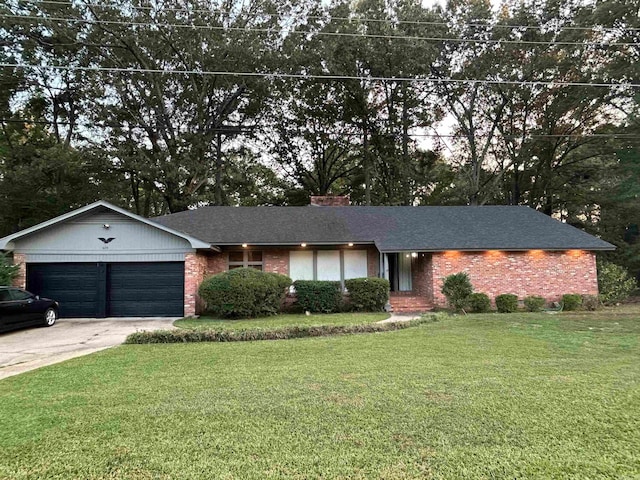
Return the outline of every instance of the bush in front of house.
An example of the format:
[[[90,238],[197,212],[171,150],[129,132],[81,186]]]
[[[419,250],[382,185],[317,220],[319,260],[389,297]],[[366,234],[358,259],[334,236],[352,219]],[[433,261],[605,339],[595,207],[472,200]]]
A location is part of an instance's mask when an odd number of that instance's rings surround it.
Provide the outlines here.
[[[450,307],[457,311],[468,308],[470,296],[473,292],[473,288],[467,273],[463,272],[459,272],[445,277],[441,291],[445,296]]]
[[[198,330],[182,329],[147,331],[139,331],[129,335],[125,340],[126,344],[194,343],[199,342],[233,342],[267,340],[283,340],[300,338],[369,333],[379,333],[400,330],[438,321],[438,315],[430,314],[417,319],[406,321],[344,325],[296,325],[273,328],[258,328],[233,330],[229,329],[217,330]]]
[[[627,299],[630,295],[637,287],[636,281],[631,277],[626,269],[614,263],[603,261],[598,264],[598,283],[600,294],[600,298],[605,305],[610,305],[618,303]]]
[[[345,286],[349,294],[349,303],[354,310],[359,311],[382,311],[389,300],[390,285],[388,280],[383,278],[354,278],[345,280]]]
[[[199,295],[206,305],[206,310],[217,316],[232,318],[247,318],[278,314],[287,289],[291,284],[291,279],[286,276],[274,273],[267,273],[251,268],[239,268],[212,276],[204,280],[199,288]]]
[[[512,313],[517,311],[518,307],[518,299],[517,295],[511,294],[503,294],[496,296],[495,300],[497,311],[500,313]]]
[[[297,301],[303,310],[316,313],[329,313],[339,311],[342,301],[341,283],[337,281],[296,280],[293,284],[296,293]]]
[[[582,303],[582,296],[578,294],[566,294],[562,296],[562,301],[563,311],[573,311],[577,310],[581,307]]]
[[[547,301],[543,297],[537,296],[527,296],[524,300],[524,304],[527,311],[532,312],[538,312],[542,311]]]
[[[19,265],[15,265],[10,261],[9,257],[5,254],[0,253],[0,285],[7,286],[11,285],[13,280],[17,276],[19,269]]]
[[[469,307],[472,312],[477,313],[485,313],[491,311],[491,303],[490,299],[487,294],[481,293],[472,293],[469,297]]]
[[[590,311],[594,311],[599,308],[601,304],[600,300],[597,295],[582,295],[582,306],[585,310]]]

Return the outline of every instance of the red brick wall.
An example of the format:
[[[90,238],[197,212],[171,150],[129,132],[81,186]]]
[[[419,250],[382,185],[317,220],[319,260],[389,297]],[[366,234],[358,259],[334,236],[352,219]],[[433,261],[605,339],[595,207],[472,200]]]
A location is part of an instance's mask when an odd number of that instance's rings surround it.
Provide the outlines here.
[[[223,252],[224,253],[215,253],[211,254],[207,257],[206,276],[217,274],[228,270],[228,254]]]
[[[199,300],[197,294],[198,288],[205,276],[207,269],[208,259],[206,255],[199,253],[187,253],[185,256],[185,276],[184,299],[184,316],[192,316],[199,312],[200,308]]]
[[[271,272],[285,275],[289,275],[289,249],[270,249],[268,250],[263,250],[263,270],[266,272]]]
[[[378,277],[379,273],[379,261],[380,259],[378,250],[374,247],[367,247],[367,277]]]
[[[430,255],[425,253],[418,253],[418,257],[412,259],[412,294],[421,297],[431,300],[433,285],[431,279],[432,268]]]
[[[26,289],[26,255],[14,253],[13,256],[13,263],[19,265],[18,275],[14,278],[12,283],[14,287]]]
[[[350,206],[350,197],[347,195],[342,196],[338,195],[328,195],[324,196],[310,196],[310,204],[316,206]]]
[[[591,252],[573,250],[560,252],[550,252],[536,250],[524,252],[488,251],[484,252],[461,252],[455,251],[432,254],[433,274],[433,296],[436,304],[443,305],[447,302],[441,292],[443,279],[448,275],[464,271],[468,273],[475,291],[485,293],[492,299],[499,294],[508,293],[516,294],[521,299],[529,295],[539,295],[550,301],[558,300],[565,293],[598,294],[595,254]]]

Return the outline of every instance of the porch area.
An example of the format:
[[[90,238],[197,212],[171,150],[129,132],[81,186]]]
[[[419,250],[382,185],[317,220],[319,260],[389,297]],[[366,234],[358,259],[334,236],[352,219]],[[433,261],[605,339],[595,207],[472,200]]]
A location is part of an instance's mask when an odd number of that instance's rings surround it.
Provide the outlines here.
[[[424,252],[387,252],[381,254],[380,264],[381,268],[381,276],[390,282],[390,297],[389,302],[394,313],[412,313],[428,311],[433,309],[433,288],[431,262],[431,254]]]

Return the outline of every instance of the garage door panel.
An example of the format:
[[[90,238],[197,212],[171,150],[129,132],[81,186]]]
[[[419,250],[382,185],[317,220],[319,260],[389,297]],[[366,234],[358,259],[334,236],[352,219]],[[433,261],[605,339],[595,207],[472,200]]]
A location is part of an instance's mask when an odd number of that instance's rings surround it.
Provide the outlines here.
[[[27,289],[35,294],[58,301],[60,305],[60,316],[68,318],[79,317],[95,317],[98,313],[98,285],[96,264],[27,264]]]
[[[108,311],[110,316],[182,316],[184,309],[184,264],[180,262],[167,262],[163,263],[131,263],[111,264],[109,271]]]
[[[60,316],[69,318],[78,317],[129,316],[182,316],[184,309],[184,262],[159,262],[157,263],[127,263],[27,264],[28,289],[34,293],[60,302]]]

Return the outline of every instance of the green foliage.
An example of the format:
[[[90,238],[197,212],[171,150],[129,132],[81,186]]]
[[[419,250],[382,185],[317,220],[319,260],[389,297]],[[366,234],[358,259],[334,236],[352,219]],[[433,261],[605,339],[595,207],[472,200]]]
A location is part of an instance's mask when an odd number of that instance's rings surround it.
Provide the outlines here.
[[[389,299],[389,294],[390,286],[388,280],[381,278],[357,278],[345,280],[345,286],[349,293],[349,302],[356,311],[379,311],[383,310]]]
[[[469,307],[472,312],[477,313],[485,313],[490,311],[491,307],[491,302],[489,296],[483,293],[472,293],[469,297]]]
[[[600,307],[601,303],[599,297],[595,295],[582,295],[582,306],[585,310],[590,311],[595,311]]]
[[[10,260],[6,254],[0,253],[0,286],[4,286],[11,285],[13,279],[17,276],[19,269],[19,265],[14,265]]]
[[[580,308],[582,304],[582,296],[578,294],[564,294],[562,297],[562,305],[564,311],[572,311],[576,310]]]
[[[206,330],[199,329],[191,330],[174,330],[142,331],[129,335],[124,342],[128,344],[180,343],[211,342],[235,342],[265,340],[283,340],[299,338],[329,336],[351,334],[386,332],[404,329],[433,322],[432,316],[425,316],[418,319],[408,321],[343,325],[299,325],[271,328]]]
[[[503,294],[496,296],[495,301],[498,313],[512,313],[518,311],[518,299],[517,295],[511,294]]]
[[[600,262],[598,266],[598,282],[601,300],[605,305],[609,305],[621,302],[628,298],[631,293],[638,287],[635,279],[631,278],[627,270],[619,265],[609,262]]]
[[[445,296],[450,307],[454,308],[456,311],[465,309],[468,305],[470,296],[474,291],[467,273],[463,272],[450,275],[445,278],[443,284],[441,291]]]
[[[278,313],[287,288],[291,284],[291,280],[286,276],[274,273],[265,273],[252,268],[240,268],[212,276],[204,280],[199,288],[199,295],[206,305],[207,310],[219,316],[233,318],[246,318],[271,315]]]
[[[524,300],[524,304],[527,311],[532,312],[537,312],[542,311],[544,307],[546,302],[544,298],[539,296],[527,296]]]
[[[306,311],[312,312],[329,313],[338,311],[342,300],[341,282],[333,281],[298,280],[293,284],[295,289],[298,304]]]

